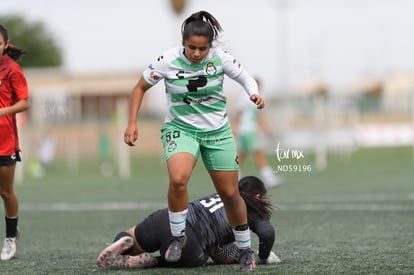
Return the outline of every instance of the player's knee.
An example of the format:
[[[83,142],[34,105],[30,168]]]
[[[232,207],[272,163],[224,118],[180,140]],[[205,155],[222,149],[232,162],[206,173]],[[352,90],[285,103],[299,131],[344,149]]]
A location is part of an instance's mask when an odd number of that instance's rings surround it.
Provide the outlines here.
[[[222,194],[220,194],[220,197],[223,203],[228,206],[236,206],[239,201],[239,196],[236,195],[238,194],[229,193],[225,193],[225,192]]]
[[[169,187],[171,191],[176,192],[182,192],[186,190],[187,188],[188,177],[183,175],[175,175],[170,177],[170,182]]]
[[[5,189],[0,189],[0,195],[3,200],[8,200],[13,196],[13,192],[9,190]]]

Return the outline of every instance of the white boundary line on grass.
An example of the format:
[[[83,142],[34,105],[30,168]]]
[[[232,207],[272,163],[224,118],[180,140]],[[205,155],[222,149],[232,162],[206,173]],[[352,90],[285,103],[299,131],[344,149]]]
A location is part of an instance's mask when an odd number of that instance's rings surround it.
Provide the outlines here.
[[[166,203],[142,202],[88,202],[86,203],[22,203],[20,207],[21,211],[93,211],[126,210],[150,210],[162,208],[166,207]]]
[[[306,203],[308,204],[284,205],[276,206],[281,210],[287,210],[310,211],[414,211],[414,206],[406,204],[365,204],[367,203],[354,204],[352,203],[330,204]]]
[[[95,203],[92,202],[88,203],[32,203],[34,204],[26,203],[22,203],[20,207],[21,211],[105,211],[128,210],[154,210],[166,207],[168,206],[164,203],[158,202],[109,202],[103,203],[97,202]],[[282,211],[290,210],[309,211],[363,211],[414,211],[414,205],[408,204],[382,204],[360,203],[337,203],[333,204],[329,203],[307,203],[297,204],[293,203],[291,204],[276,204],[275,206]]]
[[[344,194],[339,195],[335,194],[330,194],[319,196],[306,196],[307,200],[316,201],[314,202],[321,203],[333,202],[342,203],[351,203],[356,202],[365,203],[369,201],[382,201],[401,200],[399,201],[406,200],[414,200],[414,193],[387,193],[389,194],[381,193],[374,193],[370,194]],[[297,197],[295,200],[284,199],[284,203],[294,203],[298,201]]]

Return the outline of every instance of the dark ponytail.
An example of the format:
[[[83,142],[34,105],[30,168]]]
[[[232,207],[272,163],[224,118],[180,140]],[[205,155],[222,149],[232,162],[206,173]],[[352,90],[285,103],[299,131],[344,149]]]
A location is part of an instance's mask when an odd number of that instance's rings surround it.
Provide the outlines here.
[[[194,13],[187,18],[183,23],[181,28],[182,38],[183,42],[193,35],[202,36],[206,36],[211,44],[217,37],[222,30],[221,26],[215,17],[214,17],[209,13],[205,11],[201,11]]]
[[[8,43],[9,44],[7,48],[5,49],[4,54],[6,54],[11,58],[17,61],[20,60],[21,56],[27,52],[25,50],[14,47],[12,44]],[[4,41],[7,43],[8,39],[9,41],[8,35],[8,31],[4,26],[0,24],[0,33],[3,37]]]
[[[241,191],[240,192],[240,196],[242,197],[245,202],[247,210],[247,216],[249,225],[250,224],[259,219],[268,220],[271,218],[272,214],[273,206],[271,203],[270,199],[265,195],[261,196],[260,200],[253,194],[247,192]]]
[[[248,219],[249,223],[259,219],[269,220],[272,215],[273,206],[268,196],[266,195],[267,191],[265,186],[263,182],[258,178],[254,176],[247,176],[239,179],[239,189],[241,197],[243,198],[246,204],[247,210]],[[256,196],[259,195],[259,197]]]

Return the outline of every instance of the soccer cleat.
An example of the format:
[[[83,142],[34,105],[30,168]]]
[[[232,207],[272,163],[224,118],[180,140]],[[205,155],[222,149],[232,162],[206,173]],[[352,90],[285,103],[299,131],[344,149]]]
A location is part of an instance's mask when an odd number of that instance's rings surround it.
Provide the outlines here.
[[[269,264],[280,264],[282,262],[280,258],[272,251],[271,251],[269,256],[266,260],[266,263]]]
[[[118,256],[128,249],[133,246],[134,242],[135,241],[131,238],[133,237],[126,236],[121,238],[117,241],[113,243],[103,250],[99,255],[96,260],[96,264],[100,267],[102,268],[106,268],[112,265],[115,261]]]
[[[261,264],[271,264],[271,265],[275,264],[279,264],[283,261],[272,251],[271,251],[267,259],[260,259],[258,256],[258,252],[256,253],[257,259],[256,263]]]
[[[182,248],[186,245],[187,239],[186,235],[182,235],[184,236],[174,237],[172,240],[168,248],[165,253],[165,260],[169,262],[177,262],[181,257]]]
[[[253,251],[249,248],[245,249],[240,249],[239,264],[240,262],[240,270],[243,272],[250,272],[254,271],[256,266],[255,261],[255,255]]]
[[[9,260],[13,258],[16,254],[17,250],[17,243],[20,237],[20,231],[17,227],[17,230],[16,237],[6,237],[4,240],[3,245],[0,256],[0,259],[6,261],[4,260]]]
[[[119,255],[114,264],[115,267],[122,269],[137,268],[141,268],[152,267],[157,265],[157,259],[150,254],[146,252],[140,254],[135,256],[127,255]]]

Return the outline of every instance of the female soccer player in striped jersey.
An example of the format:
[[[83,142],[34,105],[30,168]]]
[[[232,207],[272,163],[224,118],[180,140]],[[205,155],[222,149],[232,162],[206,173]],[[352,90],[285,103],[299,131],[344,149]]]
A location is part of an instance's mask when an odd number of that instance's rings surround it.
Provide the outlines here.
[[[234,236],[226,216],[221,199],[217,194],[212,194],[191,202],[190,201],[187,219],[187,244],[182,250],[182,257],[176,262],[167,262],[164,256],[170,242],[171,235],[169,227],[168,212],[167,208],[156,211],[135,226],[126,231],[120,232],[115,238],[114,242],[101,252],[96,261],[98,266],[102,268],[113,267],[120,268],[159,267],[197,267],[205,265],[210,257],[215,264],[223,264],[238,263],[239,250],[234,243]],[[272,250],[275,239],[275,231],[269,220],[272,214],[272,206],[267,195],[267,191],[262,181],[254,176],[243,177],[239,182],[240,193],[247,206],[248,223],[253,232],[257,234],[259,241],[258,253],[257,257],[260,264],[278,264],[280,260]],[[154,256],[148,253],[160,251],[160,256]]]
[[[175,262],[180,259],[182,248],[186,245],[185,222],[188,210],[188,196],[187,185],[193,169],[200,154],[225,208],[230,223],[235,235],[236,243],[241,250],[240,259],[241,270],[249,272],[255,269],[254,254],[250,248],[250,233],[247,222],[246,206],[237,189],[238,169],[236,144],[229,124],[226,109],[226,98],[223,91],[223,81],[225,74],[242,85],[250,99],[260,109],[264,107],[264,102],[258,93],[258,88],[255,81],[232,56],[213,44],[222,28],[217,20],[205,10],[190,15],[182,24],[182,46],[167,50],[145,69],[142,76],[134,88],[131,96],[128,125],[124,135],[124,141],[131,146],[135,145],[138,136],[137,117],[144,94],[150,88],[164,78],[168,107],[168,112],[161,134],[169,176],[168,202],[170,227],[173,237],[165,255],[166,261]]]
[[[8,32],[4,26],[0,25],[0,194],[3,200],[5,209],[6,237],[4,241],[0,256],[0,260],[8,260],[14,257],[16,253],[16,245],[19,233],[17,225],[18,221],[18,199],[14,189],[14,176],[16,161],[20,161],[18,135],[15,114],[26,110],[30,107],[27,82],[21,68],[16,62],[25,51],[14,47],[9,43]]]

